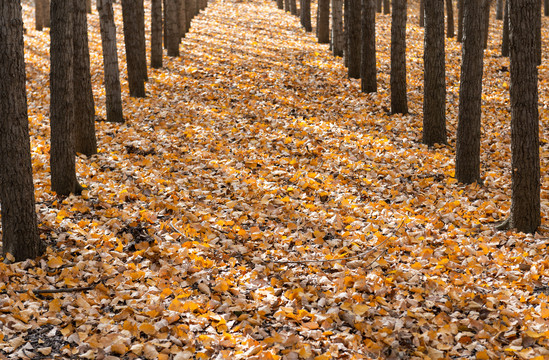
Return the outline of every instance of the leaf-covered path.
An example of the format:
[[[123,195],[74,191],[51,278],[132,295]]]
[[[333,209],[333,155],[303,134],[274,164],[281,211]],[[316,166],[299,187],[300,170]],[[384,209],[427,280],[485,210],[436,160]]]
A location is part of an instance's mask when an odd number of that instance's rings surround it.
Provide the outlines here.
[[[417,27],[415,2],[409,12],[408,45],[409,97],[411,116],[387,115],[390,15],[377,16],[379,93],[361,95],[358,80],[348,81],[343,65],[299,26],[298,19],[277,9],[273,2],[254,0],[249,2],[215,1],[197,18],[182,45],[182,58],[166,59],[164,69],[150,70],[146,99],[128,98],[126,79],[122,79],[126,125],[97,122],[100,153],[89,158],[78,157],[78,175],[88,188],[81,197],[58,198],[49,191],[48,58],[48,34],[32,31],[32,9],[25,5],[27,73],[36,191],[42,235],[49,247],[47,254],[36,262],[0,266],[0,358],[253,359],[479,358],[532,357],[546,355],[549,335],[545,228],[536,237],[493,231],[491,224],[504,218],[509,206],[509,145],[506,59],[497,58],[498,34],[487,51],[484,105],[483,163],[484,185],[462,186],[453,179],[453,145],[430,150],[421,144],[422,64],[422,29]],[[451,137],[455,135],[459,78],[459,46],[448,40],[448,118]],[[99,115],[105,114],[97,14],[89,16],[94,90]],[[80,288],[76,291],[47,294],[25,290]],[[121,75],[125,76],[124,54],[120,43]],[[541,67],[541,79],[546,82],[545,66]],[[542,173],[547,169],[547,159],[542,160]],[[120,7],[114,9],[120,26]]]

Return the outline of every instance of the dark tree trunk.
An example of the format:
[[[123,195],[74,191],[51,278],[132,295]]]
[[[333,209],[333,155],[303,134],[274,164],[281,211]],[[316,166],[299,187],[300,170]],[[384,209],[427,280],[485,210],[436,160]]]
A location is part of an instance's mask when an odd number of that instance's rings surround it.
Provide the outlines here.
[[[187,11],[186,13],[187,4],[186,0],[178,0],[178,22],[179,36],[180,40],[185,37],[188,29],[187,29],[186,25],[187,21],[186,22]]]
[[[419,25],[420,27],[424,27],[425,20],[424,22],[425,15],[425,0],[420,0],[419,11]]]
[[[502,42],[501,55],[505,57],[509,57],[509,43],[510,39],[509,32],[509,0],[505,0],[504,10],[503,27]]]
[[[349,8],[350,10],[350,0],[343,0],[343,29],[344,47],[344,51],[343,58],[344,66],[348,68],[349,66],[349,26],[350,20],[349,22],[350,13]]]
[[[541,5],[542,5],[540,1],[538,1],[536,7],[536,12],[534,18],[535,28],[534,26],[535,31],[536,39],[535,37],[536,42],[537,64],[541,66],[542,60],[542,42],[541,25],[542,23],[541,18],[542,14],[541,13]]]
[[[137,23],[139,34],[138,40],[139,52],[139,61],[140,71],[142,78],[144,82],[148,81],[147,65],[146,54],[145,27],[144,0],[137,0],[136,15],[137,13]]]
[[[445,54],[444,25],[444,0],[425,0],[425,11],[424,56],[424,78],[423,129],[423,143],[432,146],[435,144],[447,144],[446,120],[445,113],[446,109]]]
[[[390,14],[391,12],[390,8],[391,6],[391,0],[383,0],[383,6],[384,10],[383,13],[386,14]]]
[[[458,42],[462,42],[463,38],[463,29],[464,7],[464,0],[457,0],[458,19],[457,40]]]
[[[187,2],[186,6],[187,4],[186,28],[189,29],[190,29],[192,20],[196,14],[197,12],[197,8],[196,1],[194,0],[186,0]]]
[[[502,20],[503,18],[503,0],[497,0],[496,5],[496,20]]]
[[[297,11],[297,4],[296,0],[290,0],[290,13],[293,15],[297,16],[298,12]]]
[[[382,1],[384,0],[376,0],[376,12],[381,13],[382,11],[382,3],[383,5]]]
[[[87,19],[86,0],[73,0],[74,10],[73,39],[74,58],[73,77],[74,101],[75,137],[75,151],[89,156],[97,153],[97,146],[95,128],[95,107],[92,88],[90,69],[90,61],[88,41],[88,30]]]
[[[342,7],[343,3],[342,0],[331,0],[332,6],[332,51],[335,57],[336,56],[342,57],[344,52],[344,37],[343,30]]]
[[[311,0],[300,0],[300,17],[301,25],[304,27],[305,31],[310,32],[312,31],[311,18]]]
[[[50,28],[51,24],[51,19],[50,14],[51,16],[50,4],[50,0],[42,0],[43,16],[43,26],[49,28]]]
[[[74,116],[73,107],[74,99],[73,76],[73,0],[51,0],[51,47],[50,54],[51,62],[50,85],[51,100],[50,111],[51,139],[50,164],[51,174],[51,186],[53,191],[60,195],[78,194],[82,190],[77,181],[75,167]]]
[[[106,98],[106,107],[107,121],[120,123],[124,122],[121,98],[121,88],[119,76],[119,68],[116,41],[116,30],[112,5],[113,0],[96,0],[96,3],[99,15],[102,46],[104,73],[104,78]]]
[[[278,9],[279,9],[283,10],[284,8],[284,0],[277,0],[277,5]]]
[[[92,14],[92,1],[90,0],[86,0],[86,11],[88,14]]]
[[[454,26],[454,21],[453,4],[452,0],[446,0],[447,18],[447,37],[452,39],[455,35]]]
[[[404,114],[408,113],[406,86],[406,23],[407,5],[406,0],[393,0],[393,9],[391,31],[391,71],[390,76],[391,98],[391,113],[400,113]]]
[[[2,239],[2,253],[4,257],[9,253],[18,261],[35,258],[42,254],[43,248],[38,231],[35,204],[28,124],[26,92],[23,34],[23,26],[21,10],[21,5],[19,1],[0,1],[0,111],[1,115],[0,120],[0,192]]]
[[[377,92],[376,63],[376,45],[375,22],[375,0],[362,0],[362,27],[361,78],[361,91],[366,93]]]
[[[318,20],[317,24],[318,42],[321,43],[329,43],[330,39],[330,0],[319,0],[318,5]]]
[[[541,223],[540,208],[540,169],[539,146],[538,80],[538,71],[537,67],[538,57],[536,50],[536,23],[530,20],[538,15],[539,0],[511,0],[509,12],[511,37],[510,50],[510,73],[511,79],[510,89],[511,111],[512,189],[512,201],[509,222],[509,226],[522,232],[533,233]]]
[[[290,6],[290,0],[284,0],[284,9],[286,12],[290,12],[291,11]]]
[[[133,97],[145,97],[145,88],[141,65],[141,53],[139,22],[139,17],[137,8],[139,7],[140,0],[122,0],[123,24],[124,38],[126,54],[128,79],[130,94]]]
[[[489,32],[490,22],[490,9],[491,1],[483,1],[483,6],[482,10],[481,10],[483,14],[484,26],[482,30],[483,41],[483,45],[484,49],[486,49],[488,45]]]
[[[151,67],[156,68],[161,68],[163,63],[162,34],[162,0],[151,0]]]
[[[349,0],[349,18],[344,20],[348,20],[348,44],[347,48],[348,54],[348,76],[351,78],[359,79],[361,70],[361,0]]]
[[[163,45],[164,49],[166,49],[168,45],[167,46],[168,32],[168,26],[167,22],[168,17],[167,12],[167,0],[162,0],[163,14]]]
[[[549,16],[549,0],[544,0],[544,14],[545,16]]]
[[[479,35],[484,25],[482,7],[482,1],[476,0],[464,0],[464,38],[462,46],[462,62],[460,82],[456,158],[456,177],[459,182],[468,184],[480,181],[480,148],[481,126],[481,107],[483,60],[483,48],[482,39]]]
[[[173,57],[179,56],[179,32],[177,14],[177,5],[176,0],[166,0],[167,12],[167,37],[167,44],[168,56]]]
[[[43,0],[35,0],[35,29],[38,31],[42,31],[44,26],[44,12],[45,10],[43,6]]]

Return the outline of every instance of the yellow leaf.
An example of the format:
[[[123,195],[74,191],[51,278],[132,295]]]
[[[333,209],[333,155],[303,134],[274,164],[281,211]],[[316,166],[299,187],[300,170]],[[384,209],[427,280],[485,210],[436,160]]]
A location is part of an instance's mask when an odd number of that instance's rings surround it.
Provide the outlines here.
[[[48,267],[53,268],[58,268],[62,266],[63,265],[63,261],[61,257],[58,256],[51,259],[47,262]]]
[[[370,307],[369,305],[363,304],[357,304],[359,305],[354,305],[352,308],[354,314],[361,316],[367,312]]]
[[[227,282],[222,278],[218,278],[216,282],[216,285],[212,288],[216,291],[220,293],[222,293],[226,292],[229,288],[229,286]]]
[[[111,350],[115,353],[119,355],[123,355],[128,351],[128,347],[120,341],[118,341],[111,345]]]
[[[481,360],[489,360],[490,358],[488,354],[485,350],[483,350],[476,353],[476,359]]]
[[[55,299],[53,299],[49,304],[49,311],[55,313],[59,312],[61,309],[61,300],[57,298]]]
[[[156,330],[152,324],[148,323],[144,323],[139,326],[139,330],[146,334],[151,336],[156,334]]]
[[[412,269],[419,270],[422,268],[422,264],[419,262],[417,262],[411,265],[411,267]]]

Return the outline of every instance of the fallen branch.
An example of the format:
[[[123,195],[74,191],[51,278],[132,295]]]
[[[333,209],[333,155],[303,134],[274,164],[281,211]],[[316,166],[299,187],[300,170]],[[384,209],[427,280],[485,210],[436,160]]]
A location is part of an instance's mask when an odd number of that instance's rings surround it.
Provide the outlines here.
[[[101,284],[115,276],[111,276],[99,280],[95,282],[90,285],[82,287],[68,287],[48,289],[44,289],[24,290],[22,289],[12,290],[16,293],[26,293],[30,291],[35,295],[53,294],[58,293],[69,293],[87,291],[93,290],[97,285]],[[9,291],[5,290],[0,293],[1,294],[7,294]]]

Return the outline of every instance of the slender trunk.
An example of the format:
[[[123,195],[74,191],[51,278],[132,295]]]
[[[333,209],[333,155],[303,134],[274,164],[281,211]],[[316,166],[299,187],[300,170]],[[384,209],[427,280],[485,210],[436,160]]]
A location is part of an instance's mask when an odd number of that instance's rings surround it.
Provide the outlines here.
[[[102,48],[104,72],[104,78],[106,98],[106,107],[107,121],[120,123],[124,122],[121,97],[121,88],[119,76],[119,69],[116,38],[116,30],[112,5],[113,0],[96,0],[96,4],[99,14]]]
[[[304,27],[305,31],[310,32],[312,31],[311,18],[311,0],[300,0],[300,17],[301,25]]]
[[[549,16],[549,0],[544,0],[544,14],[545,16]]]
[[[376,46],[375,23],[375,0],[362,0],[362,35],[361,68],[361,91],[366,93],[377,92],[376,66]]]
[[[502,20],[503,18],[503,0],[497,0],[496,5],[496,20]]]
[[[95,107],[92,88],[90,69],[90,59],[88,41],[88,32],[86,4],[86,0],[73,0],[74,10],[73,35],[74,62],[73,71],[74,107],[75,131],[75,150],[88,156],[97,153],[97,146],[95,128]]]
[[[505,0],[504,11],[503,26],[502,43],[501,54],[504,58],[509,56],[509,44],[510,40],[509,27],[509,0]]]
[[[391,113],[400,113],[404,114],[408,113],[406,86],[406,23],[407,5],[406,0],[393,0],[393,9],[391,31],[391,70],[390,77],[391,99]]]
[[[167,12],[167,37],[168,35],[167,44],[168,56],[173,57],[179,56],[179,31],[177,19],[177,5],[176,0],[166,0]]]
[[[540,206],[540,173],[539,138],[538,81],[538,56],[536,48],[536,23],[530,20],[538,15],[539,0],[511,0],[509,9],[511,38],[510,49],[510,74],[511,78],[510,93],[511,105],[512,197],[511,212],[509,220],[510,226],[522,232],[533,233],[541,223]]]
[[[86,13],[91,14],[92,14],[92,1],[90,0],[86,0]]]
[[[342,7],[343,3],[342,0],[331,0],[332,8],[332,51],[334,56],[342,57],[344,50],[344,37],[343,30]]]
[[[277,0],[277,5],[278,9],[282,9],[280,10],[284,9],[284,0]]]
[[[42,0],[43,16],[44,16],[43,21],[43,26],[49,28],[51,27],[51,11],[50,0]]]
[[[330,0],[318,0],[317,23],[317,34],[319,43],[329,43],[330,39]]]
[[[453,4],[452,0],[446,0],[447,18],[447,37],[452,39],[455,35],[454,26],[454,21]]]
[[[140,33],[138,21],[139,21],[138,9],[140,0],[122,0],[123,24],[124,38],[129,88],[131,97],[145,97],[145,88],[141,65],[141,58]]]
[[[541,11],[541,5],[542,5],[540,1],[539,0],[536,4],[534,18],[535,40],[535,44],[536,48],[535,48],[537,56],[537,65],[541,65],[542,61],[542,39],[541,28],[542,24],[541,17],[542,16]]]
[[[151,0],[151,67],[156,68],[161,68],[163,63],[162,36],[162,0]]]
[[[489,34],[490,20],[490,8],[491,2],[489,1],[483,1],[483,5],[484,5],[481,11],[483,12],[484,26],[482,30],[483,41],[483,45],[484,49],[487,49],[488,43]]]
[[[458,18],[457,40],[457,41],[462,43],[463,37],[463,16],[464,12],[463,10],[464,4],[464,0],[457,0]]]
[[[483,60],[484,54],[482,38],[477,35],[484,25],[482,7],[482,2],[477,0],[464,0],[464,30],[465,34],[462,46],[462,63],[460,81],[458,122],[456,153],[456,177],[459,182],[467,184],[481,181],[480,172],[480,149],[481,127],[481,107]]]
[[[17,261],[36,258],[45,250],[38,233],[31,159],[26,96],[23,32],[23,25],[20,1],[0,1],[0,111],[1,115],[0,120],[0,191],[2,238],[2,254],[5,258],[9,252]]]
[[[297,4],[296,0],[290,0],[290,13],[295,16],[299,15],[298,14],[297,9]]]
[[[348,41],[347,45],[348,59],[348,76],[351,78],[359,79],[361,70],[361,0],[349,0],[349,17],[345,19],[348,23]]]
[[[35,29],[38,31],[42,31],[44,26],[44,15],[43,0],[35,0]]]
[[[425,20],[424,22],[425,14],[425,0],[420,0],[419,11],[419,25],[420,27],[424,27],[424,26]]]
[[[435,144],[446,144],[447,142],[445,110],[446,112],[445,51],[444,28],[444,0],[425,0],[426,18],[425,22],[424,45],[424,92],[423,115],[423,143],[432,146]]]
[[[290,0],[284,0],[284,11],[289,12],[291,11],[290,6]]]
[[[384,0],[376,0],[376,12],[381,13],[382,11],[382,3],[383,5],[382,1]]]
[[[139,61],[140,73],[142,78],[144,82],[148,81],[148,77],[146,55],[145,27],[144,0],[138,0],[136,9],[137,21],[137,25],[139,33],[138,39],[139,53]]]
[[[343,31],[344,45],[344,49],[343,58],[344,66],[348,68],[349,64],[349,26],[350,20],[349,22],[350,12],[350,0],[343,0]]]
[[[187,32],[186,21],[187,11],[186,13],[187,4],[186,0],[178,0],[178,20],[179,36],[180,40],[185,37]]]
[[[391,4],[391,0],[383,0],[383,7],[384,9],[383,13],[386,14],[390,14],[391,12],[391,8],[390,10]]]

